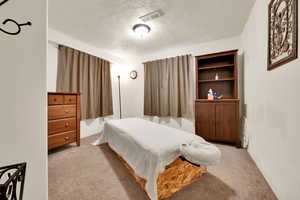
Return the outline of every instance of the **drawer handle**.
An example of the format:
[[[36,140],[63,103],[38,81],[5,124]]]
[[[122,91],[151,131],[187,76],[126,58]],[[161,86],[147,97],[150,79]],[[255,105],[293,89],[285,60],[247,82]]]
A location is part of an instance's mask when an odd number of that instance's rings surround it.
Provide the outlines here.
[[[67,141],[71,138],[68,137],[64,137],[65,141]]]
[[[65,113],[69,113],[69,110],[65,110]]]
[[[73,99],[69,99],[70,103],[72,100]]]
[[[54,98],[54,101],[56,101],[56,98]]]
[[[65,126],[67,128],[71,125],[68,123],[66,123]]]

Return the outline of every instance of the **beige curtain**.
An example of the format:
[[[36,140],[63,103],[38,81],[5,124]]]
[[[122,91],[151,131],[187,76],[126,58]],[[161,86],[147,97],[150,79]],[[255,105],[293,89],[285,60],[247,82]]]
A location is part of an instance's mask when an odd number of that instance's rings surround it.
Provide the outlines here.
[[[144,63],[145,80],[144,89],[144,115],[166,117],[164,116],[178,117],[193,118],[194,108],[193,98],[194,94],[193,90],[193,69],[192,58],[189,54],[184,56],[181,56],[148,62]]]
[[[110,62],[77,50],[67,47],[63,46],[59,46],[58,55],[57,89],[57,92],[81,92],[81,119],[93,119],[99,117],[107,116],[113,114],[112,97],[112,91],[110,71]]]

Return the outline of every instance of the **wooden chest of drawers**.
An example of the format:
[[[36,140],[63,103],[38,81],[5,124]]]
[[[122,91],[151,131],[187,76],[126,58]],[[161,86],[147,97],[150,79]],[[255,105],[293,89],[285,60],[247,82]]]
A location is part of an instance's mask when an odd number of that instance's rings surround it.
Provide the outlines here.
[[[75,142],[79,147],[80,143],[80,95],[77,93],[56,93],[50,92],[52,93],[48,93],[48,150],[68,144]]]

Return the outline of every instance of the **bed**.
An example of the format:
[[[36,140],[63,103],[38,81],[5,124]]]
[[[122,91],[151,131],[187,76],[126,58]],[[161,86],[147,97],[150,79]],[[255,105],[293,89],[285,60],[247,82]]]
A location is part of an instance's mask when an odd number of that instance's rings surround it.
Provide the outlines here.
[[[181,157],[180,149],[180,145],[189,143],[194,140],[203,140],[202,138],[191,133],[165,126],[141,119],[135,118],[127,118],[129,119],[116,120],[112,120],[105,123],[103,133],[96,143],[99,145],[107,143],[109,146],[117,155],[137,181],[145,191],[151,200],[159,200],[167,198],[187,185],[190,184],[207,172],[206,167],[193,164]]]

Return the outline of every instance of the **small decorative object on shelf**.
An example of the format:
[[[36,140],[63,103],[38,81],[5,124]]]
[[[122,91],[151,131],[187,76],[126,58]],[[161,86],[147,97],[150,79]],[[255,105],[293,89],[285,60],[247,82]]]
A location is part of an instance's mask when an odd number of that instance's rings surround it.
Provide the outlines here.
[[[222,99],[223,95],[219,95],[217,92],[213,92],[213,94],[214,100],[218,100]]]
[[[214,100],[213,91],[212,89],[209,89],[208,94],[208,100]]]
[[[209,89],[208,94],[208,100],[219,100],[223,98],[223,95],[220,95],[216,92],[211,89]]]
[[[218,72],[217,74],[216,72],[215,80],[219,80]]]
[[[24,187],[26,168],[26,163],[19,163],[21,164],[9,165],[11,166],[0,167],[0,200],[22,200]]]
[[[268,41],[268,70],[271,70],[277,67],[287,63],[297,58],[298,56],[298,0],[271,0],[269,6],[269,17],[268,22],[269,26]]]
[[[0,28],[0,31],[6,34],[11,35],[18,35],[21,31],[22,26],[30,26],[33,24],[29,21],[25,23],[19,23],[16,21],[12,19],[5,19],[2,23],[2,25],[7,25],[9,23],[14,24],[16,26],[17,30],[13,32],[5,30],[6,29]],[[8,2],[10,0],[2,0],[2,1],[0,0],[0,6],[1,6]]]

